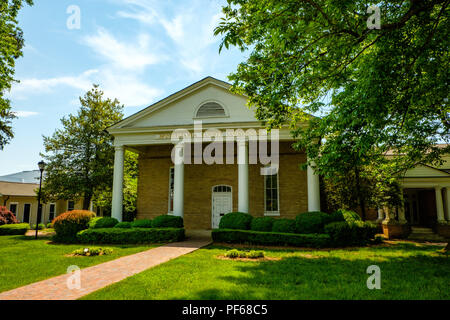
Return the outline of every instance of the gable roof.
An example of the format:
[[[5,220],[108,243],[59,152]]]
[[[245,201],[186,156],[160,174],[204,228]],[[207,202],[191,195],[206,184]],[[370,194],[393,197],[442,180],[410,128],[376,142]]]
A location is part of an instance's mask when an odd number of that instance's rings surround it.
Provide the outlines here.
[[[138,112],[126,118],[111,126],[106,129],[109,133],[115,129],[119,129],[148,115],[155,111],[160,109],[168,104],[180,99],[185,96],[203,87],[210,85],[214,85],[222,88],[228,90],[231,86],[231,84],[213,77],[208,76],[176,92]]]
[[[39,180],[40,175],[40,171],[38,170],[33,170],[31,171],[24,171],[11,174],[2,176],[0,176],[0,181],[10,182],[25,183],[37,183]]]

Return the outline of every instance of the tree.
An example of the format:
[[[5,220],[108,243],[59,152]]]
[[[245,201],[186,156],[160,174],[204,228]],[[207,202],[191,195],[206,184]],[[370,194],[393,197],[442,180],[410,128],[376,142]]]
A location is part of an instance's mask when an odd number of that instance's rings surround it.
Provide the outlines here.
[[[439,163],[443,154],[450,152],[450,146],[438,146],[439,142],[450,143],[450,110],[448,105],[449,35],[449,0],[404,0],[375,2],[381,13],[380,29],[372,28],[373,8],[369,8],[370,1],[354,0],[333,1],[329,0],[230,0],[223,9],[225,17],[214,33],[224,35],[220,49],[234,45],[243,50],[252,50],[248,59],[239,65],[236,72],[230,76],[233,91],[249,96],[249,105],[256,109],[256,116],[270,128],[290,123],[298,142],[296,147],[305,149],[315,170],[327,179],[337,179],[351,172],[355,179],[372,174],[364,169],[383,168],[384,172],[374,176],[379,189],[387,192],[381,198],[388,202],[396,202],[390,196],[395,185],[393,180],[418,163]],[[307,122],[309,126],[299,126],[299,122]],[[321,117],[313,117],[308,114],[315,114]]]
[[[23,55],[22,49],[24,45],[23,32],[18,26],[17,16],[24,2],[31,6],[34,2],[31,0],[4,0],[0,2],[0,151],[9,141],[14,136],[11,125],[11,121],[16,117],[11,110],[10,101],[4,97],[5,93],[10,90],[11,86],[14,81],[15,64],[15,60]]]
[[[124,221],[133,221],[136,216],[137,211],[137,191],[138,169],[138,156],[137,154],[126,150],[124,157],[124,177],[123,200],[123,207]],[[111,211],[112,197],[112,185],[102,190],[97,190],[94,196],[94,204],[98,207],[103,209],[104,215],[110,215]]]
[[[63,129],[57,129],[51,137],[44,137],[45,154],[42,155],[47,163],[46,176],[43,188],[43,193],[46,199],[66,199],[66,200],[83,198],[83,209],[87,210],[95,193],[112,185],[114,153],[114,149],[112,145],[113,139],[104,129],[121,120],[123,107],[118,100],[104,99],[102,91],[98,89],[98,85],[94,85],[93,89],[87,92],[80,100],[81,106],[77,113],[61,119]]]

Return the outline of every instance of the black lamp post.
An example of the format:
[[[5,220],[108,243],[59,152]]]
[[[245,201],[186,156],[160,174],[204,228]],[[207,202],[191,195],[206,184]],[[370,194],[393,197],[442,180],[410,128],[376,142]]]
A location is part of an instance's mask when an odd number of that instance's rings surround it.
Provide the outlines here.
[[[39,222],[40,224],[42,209],[40,201],[41,199],[41,194],[42,178],[43,172],[45,168],[45,162],[41,160],[38,164],[38,165],[40,172],[40,180],[38,198],[38,207],[37,211],[36,228],[35,238],[36,240],[38,238]]]

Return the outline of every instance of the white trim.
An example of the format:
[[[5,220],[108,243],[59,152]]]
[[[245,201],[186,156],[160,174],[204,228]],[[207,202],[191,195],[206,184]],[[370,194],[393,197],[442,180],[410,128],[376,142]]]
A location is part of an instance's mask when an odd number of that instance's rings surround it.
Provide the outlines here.
[[[222,184],[219,184],[212,186],[211,191],[211,228],[213,228],[214,214],[214,194],[217,193],[222,193],[220,192],[214,192],[214,188],[218,186],[223,186],[230,187],[231,191],[225,193],[229,193],[231,196],[231,209],[233,212],[233,187],[230,185]]]
[[[193,118],[195,120],[203,119],[216,118],[229,118],[230,116],[229,110],[228,109],[225,104],[220,101],[213,99],[207,99],[203,101],[195,108]],[[213,102],[211,103],[216,103],[219,105],[223,108],[225,114],[223,115],[208,116],[198,117],[197,114],[200,108],[206,104]]]
[[[266,204],[266,175],[263,175],[264,181],[264,216],[280,216],[280,210],[279,185],[279,170],[276,170],[277,182],[277,206],[278,210],[276,211],[267,211]],[[274,166],[268,165],[270,166],[264,166],[267,168],[271,168],[270,171],[272,168]]]

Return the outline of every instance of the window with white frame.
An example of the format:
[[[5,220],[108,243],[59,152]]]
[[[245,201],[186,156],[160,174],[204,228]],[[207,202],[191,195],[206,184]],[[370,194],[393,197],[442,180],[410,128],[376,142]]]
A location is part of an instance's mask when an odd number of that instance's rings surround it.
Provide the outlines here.
[[[49,220],[50,222],[54,219],[56,210],[56,205],[55,203],[51,203],[49,206]]]
[[[169,170],[169,197],[168,195],[169,200],[168,207],[168,211],[169,213],[173,212],[174,191],[174,169],[172,166]]]
[[[70,200],[69,202],[68,200],[68,211],[73,211],[75,207],[75,202]]]
[[[279,185],[278,170],[275,168],[269,168],[269,170],[265,170],[264,180],[265,198],[264,196],[265,206],[265,215],[279,215]]]

